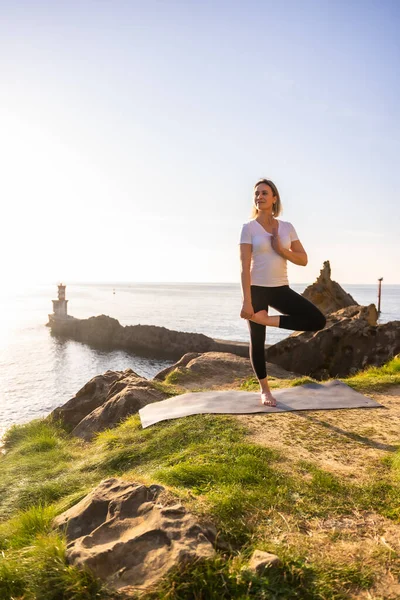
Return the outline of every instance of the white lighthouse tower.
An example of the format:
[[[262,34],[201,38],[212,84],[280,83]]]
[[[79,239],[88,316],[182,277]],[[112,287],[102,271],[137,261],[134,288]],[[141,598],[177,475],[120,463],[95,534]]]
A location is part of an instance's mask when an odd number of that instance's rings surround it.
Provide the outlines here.
[[[67,306],[68,300],[65,299],[65,292],[66,286],[61,282],[58,286],[58,300],[52,300],[53,306],[53,314],[48,316],[54,319],[67,319],[68,317],[67,310]]]

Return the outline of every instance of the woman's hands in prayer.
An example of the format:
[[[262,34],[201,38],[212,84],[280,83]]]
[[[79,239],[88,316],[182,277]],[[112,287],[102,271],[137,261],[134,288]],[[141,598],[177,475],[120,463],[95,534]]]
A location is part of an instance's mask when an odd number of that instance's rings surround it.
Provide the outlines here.
[[[271,243],[272,247],[277,253],[283,257],[284,257],[283,252],[283,247],[281,244],[280,239],[278,233],[278,227],[279,227],[278,223],[274,223],[272,230],[272,236]]]

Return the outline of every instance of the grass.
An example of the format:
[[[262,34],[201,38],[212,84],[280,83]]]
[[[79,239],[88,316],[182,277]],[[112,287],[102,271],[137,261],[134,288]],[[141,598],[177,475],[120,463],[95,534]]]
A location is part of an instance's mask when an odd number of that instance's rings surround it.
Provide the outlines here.
[[[389,387],[395,385],[400,385],[400,355],[396,355],[395,357],[380,367],[370,367],[357,373],[353,376],[345,379],[343,381],[358,391],[363,392],[370,392],[383,391]]]
[[[178,385],[188,380],[192,381],[197,378],[202,380],[203,376],[201,373],[197,373],[185,367],[181,366],[177,367],[169,373],[164,380],[167,385]]]
[[[336,378],[345,383],[357,391],[364,392],[376,392],[383,391],[391,386],[400,385],[400,355],[397,355],[380,367],[371,366],[351,376],[344,378]],[[309,383],[320,383],[319,381],[307,376],[303,376],[293,379],[283,379],[269,378],[269,382],[270,388],[281,388],[292,387]],[[239,388],[244,391],[259,391],[259,384],[257,378],[252,376],[243,381]]]
[[[51,530],[51,523],[56,515],[56,511],[54,505],[43,505],[39,504],[30,508],[25,511],[20,511],[5,523],[0,525],[0,549],[7,548],[19,549],[29,545],[33,542],[37,535],[46,534]]]
[[[102,585],[100,581],[87,570],[68,565],[65,558],[66,540],[52,532],[45,536],[38,535],[33,543],[18,552],[9,551],[0,562],[0,600],[9,600],[15,598],[46,600],[90,600],[109,598],[107,591]]]
[[[394,479],[399,482],[400,482],[400,448],[392,455],[394,456],[389,457],[389,460],[387,461],[392,468]]]
[[[314,600],[328,598],[339,600],[348,598],[348,591],[352,589],[368,589],[373,581],[373,572],[362,564],[343,564],[331,563],[328,570],[325,565],[306,566],[304,557],[291,558],[283,561],[281,565],[269,568],[261,577],[245,568],[243,557],[236,557],[227,560],[217,556],[214,560],[193,562],[188,566],[182,566],[174,569],[163,582],[157,591],[144,595],[145,600],[215,600],[237,598],[243,600],[249,598],[260,600],[286,600],[291,599]],[[332,595],[333,588],[337,589]]]
[[[400,524],[400,450],[385,453],[379,467],[366,482],[346,480],[320,467],[312,460],[292,460],[290,454],[250,442],[246,426],[234,417],[219,415],[196,415],[164,422],[142,430],[138,415],[133,415],[113,429],[101,432],[90,444],[69,436],[60,424],[50,419],[40,419],[9,429],[4,439],[6,454],[0,458],[0,600],[14,598],[45,600],[106,598],[114,596],[90,573],[67,564],[65,557],[66,539],[52,530],[52,518],[84,497],[104,477],[120,476],[131,480],[164,485],[171,496],[179,499],[202,520],[213,522],[230,549],[210,560],[197,562],[174,569],[158,587],[145,596],[149,599],[296,598],[321,600],[349,598],[350,594],[369,589],[384,572],[394,572],[399,557],[393,552],[364,555],[364,538],[351,534],[349,540],[358,540],[360,553],[344,554],[341,545],[347,541],[346,535],[328,535],[329,551],[325,552],[317,533],[315,540],[301,530],[302,525],[325,519],[372,512]],[[396,357],[383,367],[370,369],[343,380],[357,389],[385,389],[400,382],[400,358]],[[245,566],[254,548],[278,552],[282,563],[260,576],[250,572]],[[271,386],[299,385],[312,379],[302,378],[295,380],[274,380]],[[241,389],[257,389],[253,379],[242,382]],[[318,444],[331,434],[323,427]],[[168,382],[169,393],[180,393]]]

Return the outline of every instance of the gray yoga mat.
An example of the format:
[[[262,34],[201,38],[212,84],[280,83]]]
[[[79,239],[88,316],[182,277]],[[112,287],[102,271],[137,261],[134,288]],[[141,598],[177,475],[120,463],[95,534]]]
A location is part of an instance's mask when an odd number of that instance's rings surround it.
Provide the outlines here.
[[[271,413],[306,410],[321,410],[359,408],[372,408],[383,407],[378,402],[358,392],[339,380],[332,380],[325,383],[310,383],[289,388],[271,390],[277,401],[277,407],[270,407],[261,405],[259,393],[229,390],[223,391],[191,392],[169,398],[159,402],[149,404],[139,410],[142,427],[145,428],[157,422],[195,414],[210,413],[236,414],[259,413]]]

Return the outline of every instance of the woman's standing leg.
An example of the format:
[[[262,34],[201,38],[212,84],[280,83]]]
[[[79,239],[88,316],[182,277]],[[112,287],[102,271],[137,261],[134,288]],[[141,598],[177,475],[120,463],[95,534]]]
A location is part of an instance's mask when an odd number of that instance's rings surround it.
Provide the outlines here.
[[[248,320],[250,334],[249,355],[251,364],[256,375],[259,381],[261,393],[261,402],[266,405],[276,406],[276,401],[270,391],[267,378],[265,354],[265,346],[266,326],[262,324]],[[268,308],[268,289],[261,286],[251,286],[252,305],[255,312],[262,311],[267,314]]]

